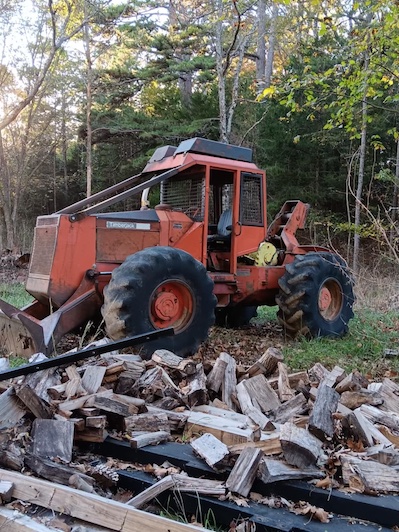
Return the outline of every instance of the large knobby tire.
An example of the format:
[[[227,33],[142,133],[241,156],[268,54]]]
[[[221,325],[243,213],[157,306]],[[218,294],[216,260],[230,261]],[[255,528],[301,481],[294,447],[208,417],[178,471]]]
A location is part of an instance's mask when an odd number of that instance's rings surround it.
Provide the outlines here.
[[[110,283],[104,288],[104,301],[102,312],[108,336],[115,340],[173,326],[176,335],[161,338],[140,345],[140,353],[143,358],[149,358],[156,349],[165,348],[181,356],[188,356],[194,354],[201,343],[206,339],[209,329],[215,321],[215,308],[217,300],[213,293],[213,284],[204,266],[189,254],[181,250],[167,247],[156,247],[145,249],[128,257],[121,265],[113,271]]]
[[[311,337],[341,337],[347,332],[349,320],[353,317],[354,296],[353,291],[353,280],[345,261],[339,256],[333,253],[325,252],[311,252],[305,255],[298,255],[292,263],[286,266],[286,272],[279,280],[280,291],[276,301],[279,307],[278,318],[287,333],[291,336],[303,335]]]

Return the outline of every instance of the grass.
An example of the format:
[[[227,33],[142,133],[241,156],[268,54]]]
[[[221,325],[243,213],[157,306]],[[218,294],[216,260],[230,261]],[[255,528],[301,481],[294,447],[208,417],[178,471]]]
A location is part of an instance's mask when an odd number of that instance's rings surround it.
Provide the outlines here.
[[[385,356],[386,350],[399,351],[399,313],[394,311],[387,312],[380,310],[374,310],[362,308],[355,308],[355,318],[350,321],[348,334],[341,338],[322,338],[309,340],[302,338],[295,341],[285,338],[283,350],[286,363],[293,371],[308,369],[318,361],[329,368],[338,365],[349,371],[356,369],[365,374],[375,377],[381,377],[388,374],[392,376],[399,372],[399,355],[392,357]],[[276,315],[277,307],[261,307],[258,311],[258,317],[255,321],[259,324],[276,321]]]
[[[25,285],[18,283],[7,284],[2,282],[0,285],[0,298],[3,299],[12,305],[18,308],[21,308],[34,300],[32,297],[25,289]]]

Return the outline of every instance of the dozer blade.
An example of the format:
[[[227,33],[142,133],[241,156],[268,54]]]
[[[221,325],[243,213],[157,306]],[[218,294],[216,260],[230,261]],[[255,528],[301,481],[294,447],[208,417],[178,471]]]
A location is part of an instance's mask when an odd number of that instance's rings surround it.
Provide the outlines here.
[[[0,299],[0,348],[6,356],[11,354],[28,358],[33,354],[39,352],[49,355],[53,353],[55,346],[64,335],[79,326],[84,324],[97,313],[101,305],[102,300],[95,287],[94,283],[84,278],[78,288],[68,301],[57,310],[40,319],[38,317],[38,306],[43,314],[43,305],[36,301],[31,305],[21,310]]]

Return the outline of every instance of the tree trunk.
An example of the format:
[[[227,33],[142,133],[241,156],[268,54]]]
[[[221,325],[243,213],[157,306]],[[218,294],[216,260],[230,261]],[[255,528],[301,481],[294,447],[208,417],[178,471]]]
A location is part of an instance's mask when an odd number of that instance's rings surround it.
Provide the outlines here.
[[[221,142],[228,143],[227,126],[227,112],[226,95],[225,72],[223,46],[223,4],[222,0],[218,0],[217,5],[217,16],[215,40],[216,62],[216,66],[218,81],[219,114],[219,138]]]
[[[391,226],[389,237],[389,241],[392,247],[395,245],[395,238],[399,237],[399,232],[396,226],[396,222],[398,218],[399,198],[399,138],[397,141],[396,164],[394,186],[393,190],[392,203]]]
[[[84,26],[84,38],[87,72],[86,89],[86,128],[87,132],[86,141],[86,179],[87,183],[86,192],[87,197],[91,196],[92,192],[92,126],[91,121],[92,99],[92,78],[93,74],[90,41],[90,30],[88,21],[88,12],[87,14],[88,4],[86,0],[85,1],[84,5],[86,22]]]
[[[258,18],[257,27],[258,34],[257,35],[257,52],[256,67],[257,89],[258,94],[261,94],[266,87],[265,82],[266,60],[265,34],[266,32],[266,4],[265,0],[258,0],[257,17]]]
[[[362,105],[362,120],[361,139],[360,150],[359,165],[358,178],[355,201],[354,234],[353,263],[353,269],[356,275],[359,269],[360,236],[360,217],[362,205],[362,193],[364,181],[364,175],[367,141],[367,107],[366,90],[364,90],[364,97]]]
[[[266,63],[265,70],[265,88],[270,87],[273,70],[274,58],[275,48],[276,44],[277,28],[277,22],[279,9],[277,4],[273,4],[272,16],[270,26],[270,30],[269,43]]]

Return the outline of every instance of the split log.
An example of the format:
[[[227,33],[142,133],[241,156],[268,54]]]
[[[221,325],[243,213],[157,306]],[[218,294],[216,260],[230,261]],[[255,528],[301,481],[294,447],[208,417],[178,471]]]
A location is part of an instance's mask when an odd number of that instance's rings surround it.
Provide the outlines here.
[[[275,426],[269,418],[259,409],[255,407],[252,401],[250,394],[245,386],[244,382],[240,382],[236,388],[237,394],[237,398],[239,402],[241,410],[245,415],[249,417],[251,421],[257,425],[263,430],[275,430]]]
[[[97,393],[102,383],[106,370],[106,366],[101,366],[95,365],[97,366],[88,366],[85,370],[82,379],[82,387],[86,390],[88,394],[92,394]]]
[[[246,415],[224,408],[220,408],[210,405],[200,405],[192,408],[192,411],[197,412],[201,412],[212,415],[212,416],[216,416],[230,420],[236,423],[243,428],[246,428],[248,425],[248,420]]]
[[[64,461],[69,463],[72,459],[72,453],[74,433],[74,426],[72,423],[50,419],[35,419],[33,423],[32,433],[33,439],[33,447],[32,451],[34,455],[43,458],[60,458]]]
[[[192,360],[183,358],[174,354],[174,353],[165,349],[157,349],[153,354],[151,358],[158,365],[166,367],[173,370],[177,370],[182,373],[187,375],[191,375],[197,372],[196,363]]]
[[[96,428],[86,427],[83,431],[79,431],[75,432],[74,439],[76,441],[82,441],[94,443],[101,443],[107,438],[108,434],[106,430],[101,428]]]
[[[334,368],[326,374],[322,380],[322,381],[326,386],[333,387],[338,383],[342,381],[345,377],[346,373],[344,369],[338,366],[334,366]]]
[[[266,439],[254,442],[249,441],[247,442],[229,445],[229,451],[231,455],[237,455],[241,453],[245,448],[256,448],[261,450],[266,455],[276,455],[281,454],[282,450],[279,435],[271,436]]]
[[[380,407],[382,410],[386,411],[399,412],[399,385],[387,378],[386,377],[383,381],[378,393],[379,393],[384,402]]]
[[[115,387],[115,393],[125,395],[131,392],[134,385],[141,374],[137,375],[135,371],[126,370],[119,374],[118,380]]]
[[[189,407],[192,407],[198,405],[206,404],[208,401],[208,395],[206,385],[206,376],[204,372],[203,366],[201,363],[196,365],[195,371],[190,373],[190,375],[187,379],[188,383],[185,391],[185,395],[187,399]]]
[[[12,497],[13,487],[13,483],[8,481],[0,481],[0,504],[2,504],[10,502]]]
[[[358,391],[346,391],[341,394],[340,402],[348,408],[353,410],[359,407],[364,404],[368,404],[373,406],[377,406],[381,405],[384,401],[381,395],[377,392],[370,392],[366,390],[360,390]]]
[[[116,394],[105,395],[95,394],[87,404],[99,408],[104,411],[123,416],[128,416],[141,412],[145,407],[145,403],[142,399]]]
[[[165,477],[125,503],[136,508],[141,508],[147,503],[158,496],[165,491],[170,489],[177,490],[180,492],[192,492],[204,495],[220,496],[225,495],[225,489],[220,481],[194,478],[181,474],[173,474]]]
[[[92,478],[69,466],[28,453],[25,458],[25,464],[40,477],[68,486],[70,477],[75,474],[82,478],[86,482],[93,485],[93,480]]]
[[[337,384],[335,388],[337,392],[341,394],[346,391],[358,391],[363,388],[367,388],[368,384],[368,380],[358,371],[353,371],[347,376]]]
[[[229,455],[229,451],[227,446],[211,434],[205,434],[191,442],[191,445],[194,450],[210,467],[214,468],[223,461],[224,458]]]
[[[145,413],[132,416],[124,417],[124,430],[127,432],[132,432],[136,431],[149,432],[165,431],[170,433],[170,426],[169,422],[168,417],[165,413]]]
[[[308,373],[311,380],[319,383],[330,373],[328,369],[324,367],[321,363],[318,362],[308,370]]]
[[[49,404],[38,396],[30,386],[26,385],[21,385],[15,390],[18,397],[24,404],[27,408],[36,418],[49,419],[53,417],[53,413]]]
[[[360,412],[368,419],[375,424],[381,424],[386,426],[390,429],[394,431],[399,431],[399,413],[386,411],[382,411],[381,409],[365,404],[360,406]]]
[[[266,377],[270,376],[276,371],[278,363],[283,361],[284,357],[282,353],[279,349],[273,347],[269,347],[263,355],[250,367],[248,371],[249,377],[251,377],[262,374]]]
[[[165,431],[156,431],[158,432],[153,432],[137,435],[130,439],[130,443],[131,447],[137,449],[149,445],[154,445],[166,441],[170,438],[170,433]]]
[[[101,415],[97,416],[92,416],[86,417],[85,422],[85,426],[88,428],[104,429],[106,426],[107,419],[105,415]]]
[[[368,457],[382,464],[391,466],[395,466],[399,465],[399,451],[392,446],[388,447],[383,444],[380,444],[367,449],[367,457]]]
[[[200,412],[192,411],[187,414],[188,416],[184,433],[184,438],[190,438],[203,433],[210,433],[227,445],[232,445],[238,443],[246,442],[251,439],[254,430],[250,428],[243,428],[242,424],[231,419],[223,418]],[[262,433],[261,439],[267,439],[266,435]]]
[[[207,388],[213,392],[218,393],[222,385],[223,380],[230,356],[226,353],[222,352],[219,356],[215,362],[213,367],[211,371],[207,377]]]
[[[95,491],[92,485],[85,481],[81,476],[77,474],[73,474],[69,479],[68,484],[72,487],[81,491],[83,491],[87,493],[92,493]]]
[[[277,408],[270,413],[270,415],[275,422],[281,423],[285,423],[293,419],[298,416],[300,416],[308,411],[308,407],[306,397],[301,393],[299,393],[290,400],[282,404]]]
[[[236,374],[236,363],[233,357],[226,355],[229,357],[227,363],[222,383],[222,399],[227,405],[230,409],[235,410],[233,399],[233,395],[235,394],[236,390],[237,381]]]
[[[372,423],[362,415],[360,409],[357,409],[348,416],[348,419],[352,433],[359,439],[367,446],[372,446],[376,443],[381,443],[389,446],[391,442],[381,433],[377,426]]]
[[[280,460],[272,459],[264,457],[260,462],[258,472],[258,476],[263,483],[267,484],[279,481],[296,480],[311,478],[322,478],[326,475],[321,471],[314,468],[300,469]]]
[[[263,412],[267,414],[269,412],[278,408],[281,404],[278,397],[276,393],[269,384],[267,380],[264,375],[258,375],[242,381],[242,382],[254,402],[254,399],[260,407]]]
[[[281,426],[280,431],[280,440],[283,453],[285,460],[290,464],[302,469],[315,465],[322,452],[322,443],[315,437],[306,430],[298,427],[294,424],[288,422]]]
[[[314,407],[309,419],[309,428],[310,432],[320,439],[324,439],[327,437],[332,437],[334,432],[334,426],[333,415],[336,411],[340,395],[323,380],[319,387]]]
[[[4,392],[0,396],[0,426],[5,427],[13,426],[25,415],[28,410],[23,403],[19,401],[17,397],[13,388],[10,388]]]
[[[241,453],[238,458],[226,482],[227,489],[231,491],[239,494],[245,497],[249,494],[256,476],[259,463],[264,454],[260,449],[252,448],[245,448]]]
[[[298,386],[302,380],[302,385],[306,385],[309,384],[309,377],[307,371],[299,371],[301,372],[296,372],[288,374],[288,379],[290,388],[296,390]],[[276,390],[278,387],[278,377],[274,377],[272,378],[268,378],[268,381],[272,388]]]
[[[47,392],[50,399],[55,400],[59,400],[63,397],[65,397],[65,394],[67,383],[63,383],[57,385],[51,386],[47,388]]]
[[[281,401],[288,401],[294,397],[294,393],[290,386],[288,375],[288,369],[286,365],[282,362],[278,362],[278,370],[279,374],[278,379],[278,394]]]
[[[183,430],[188,418],[188,412],[178,412],[166,410],[157,407],[150,405],[152,406],[148,406],[148,413],[162,413],[166,415],[168,419],[169,425],[171,431]]]
[[[345,484],[355,491],[370,494],[374,494],[384,492],[399,493],[399,481],[397,469],[369,460],[362,460],[359,458],[351,456],[341,455],[342,471],[342,476]]]
[[[71,365],[66,368],[65,371],[69,379],[66,383],[65,392],[66,398],[69,399],[74,396],[87,395],[87,391],[82,387],[81,378],[79,374],[75,365]]]
[[[21,471],[24,465],[24,459],[22,455],[12,451],[8,450],[0,450],[0,465],[8,469],[16,471]]]

